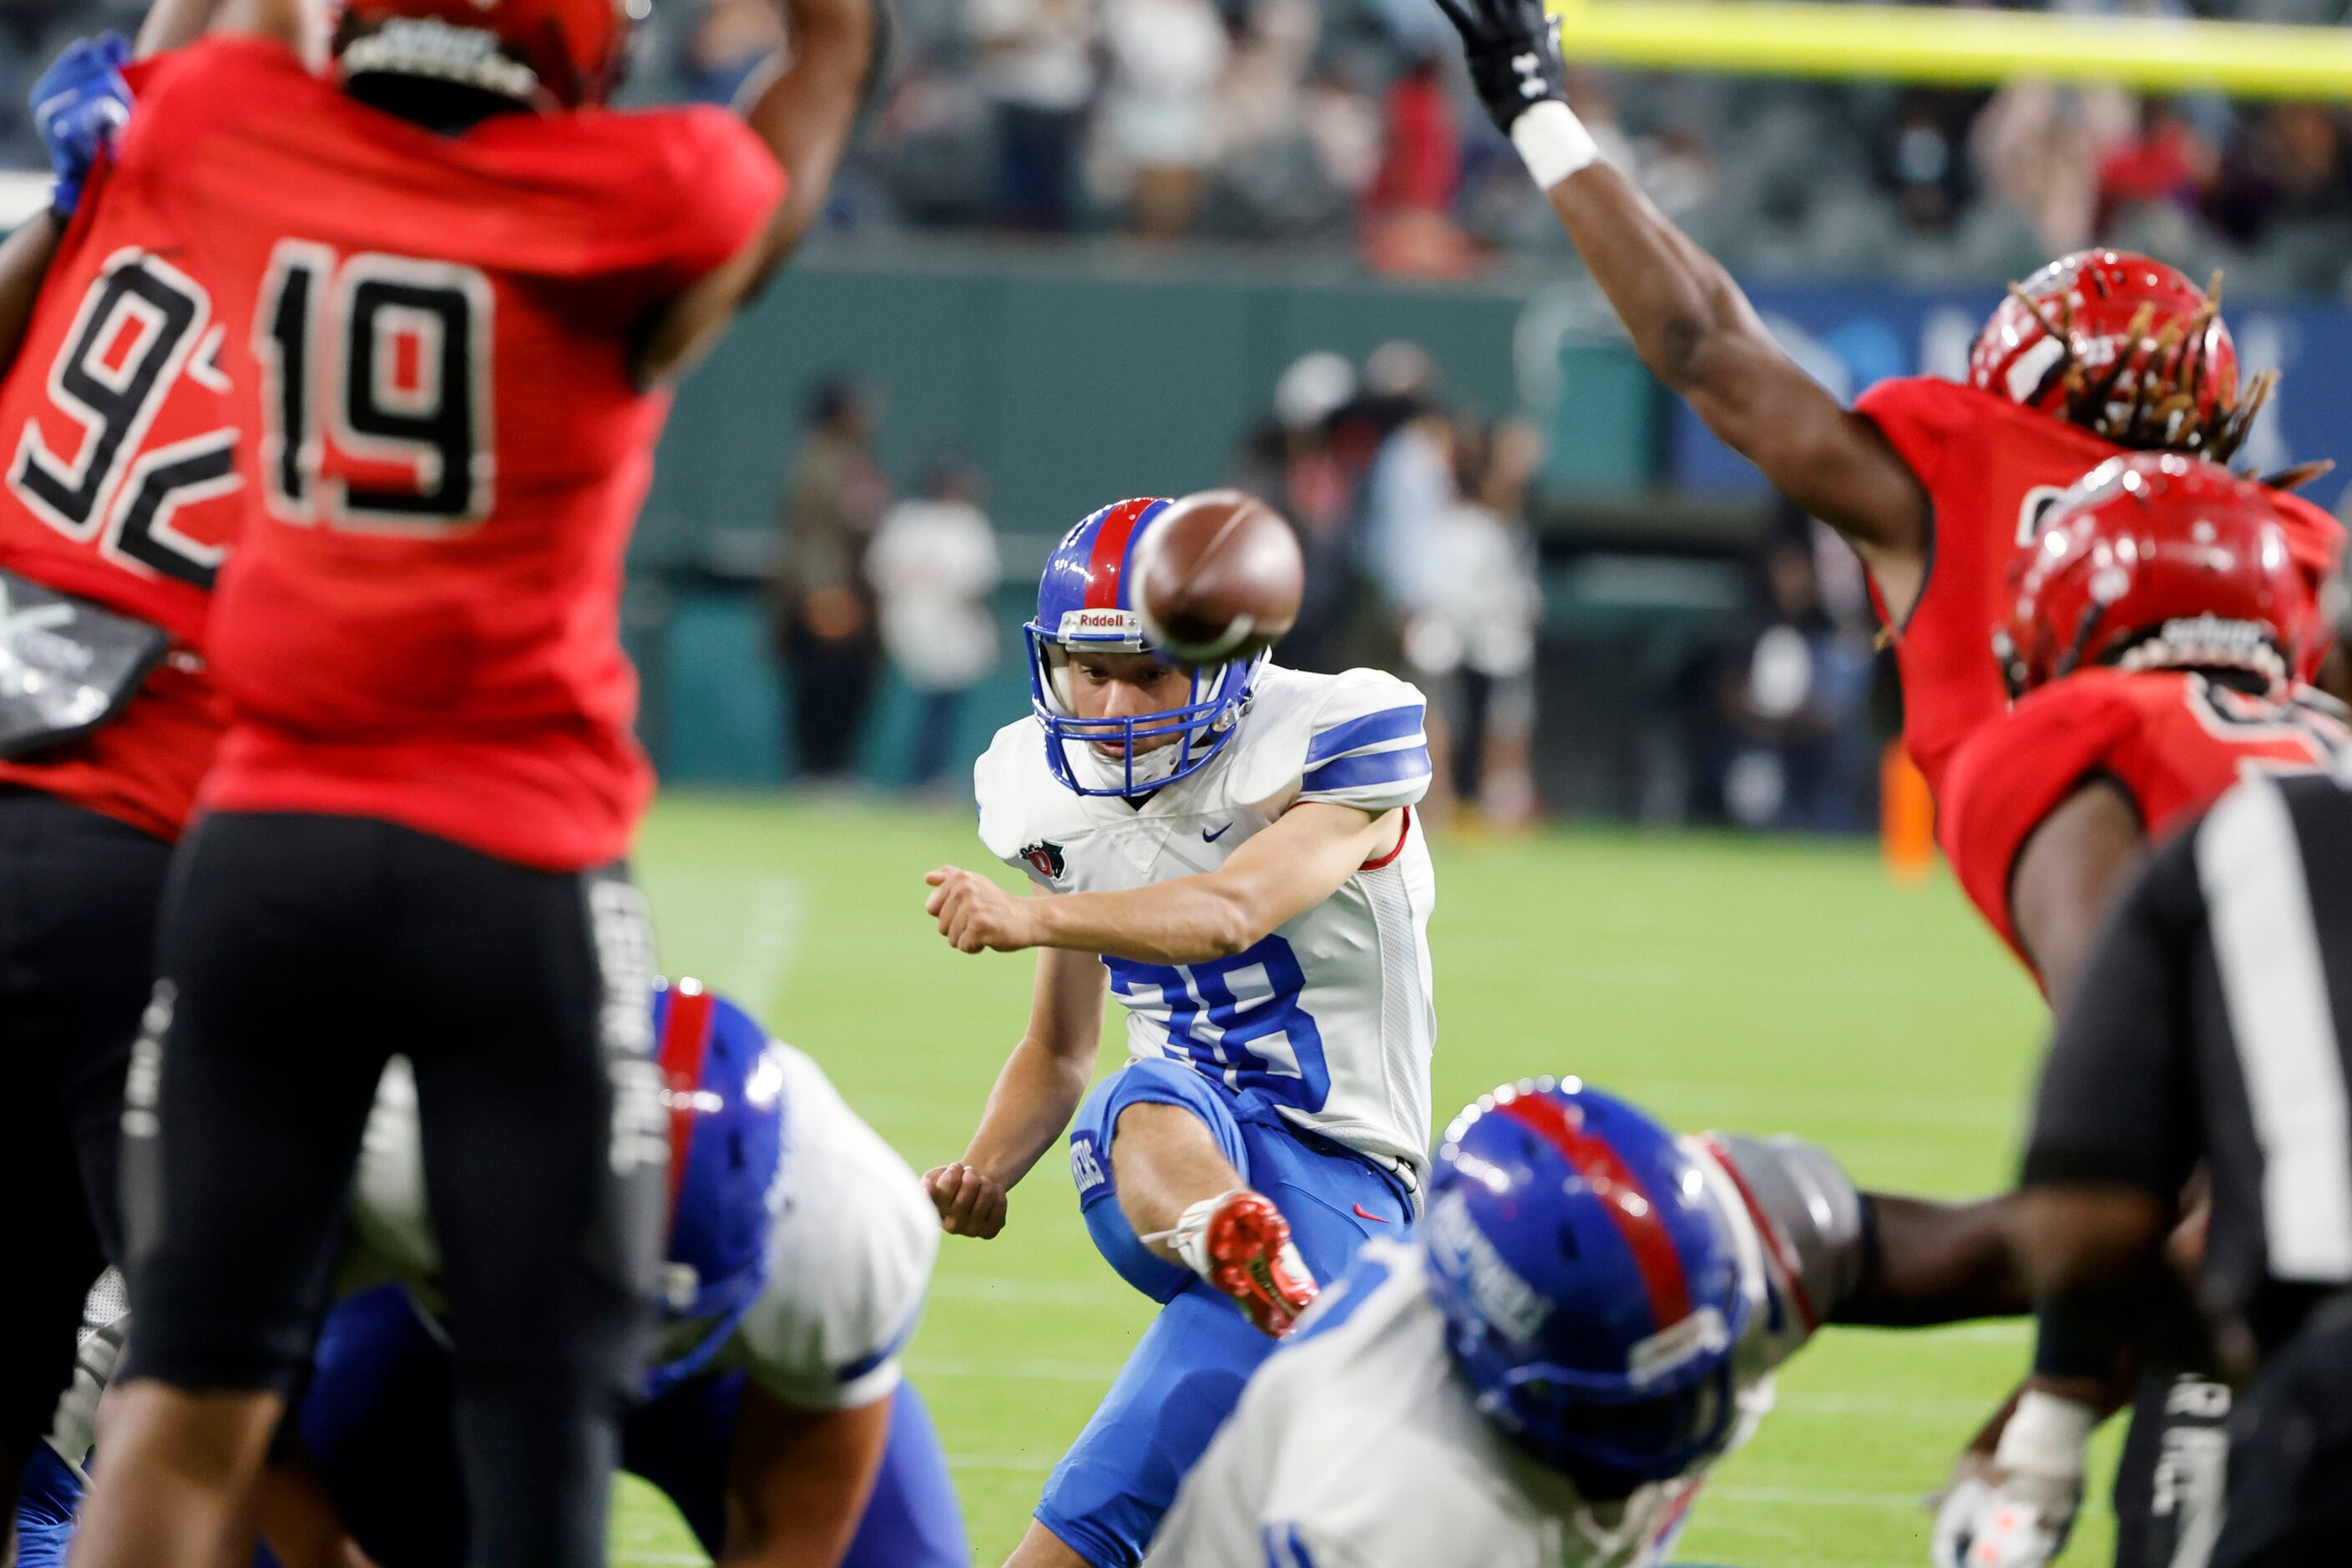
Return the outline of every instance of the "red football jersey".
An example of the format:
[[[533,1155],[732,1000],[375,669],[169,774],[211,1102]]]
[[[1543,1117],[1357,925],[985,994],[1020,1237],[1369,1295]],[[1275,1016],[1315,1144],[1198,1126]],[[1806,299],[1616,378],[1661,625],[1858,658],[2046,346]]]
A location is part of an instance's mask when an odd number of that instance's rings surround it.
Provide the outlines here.
[[[247,488],[245,527],[215,599],[206,650],[233,721],[203,798],[221,809],[320,811],[388,819],[523,864],[571,870],[618,858],[650,791],[650,773],[632,734],[636,684],[616,637],[622,561],[669,399],[634,384],[630,349],[651,311],[744,249],[783,195],[782,170],[741,121],[717,110],[499,115],[458,136],[439,136],[356,102],[268,40],[215,37],[183,50],[153,73],[121,142],[116,175],[172,220],[211,279],[228,332]]]
[[[1906,747],[1939,799],[1953,753],[1976,728],[2005,711],[2010,699],[1991,646],[1994,630],[2005,617],[2008,571],[2016,549],[2032,539],[2053,502],[2091,469],[2125,450],[2063,419],[2024,408],[2005,398],[1937,378],[1912,377],[1884,381],[1865,392],[1854,405],[1883,431],[1926,489],[1932,508],[1927,577],[1918,599],[1895,634],[1904,701]],[[2275,497],[2293,547],[2315,581],[2336,570],[2345,531],[2326,511],[2282,492]]]
[[[2333,700],[2308,691],[2284,704],[2252,698],[2193,674],[2157,670],[2130,673],[2102,668],[2079,672],[2032,692],[1999,721],[1977,729],[1951,758],[1937,820],[1939,841],[1969,898],[2007,943],[2032,967],[2013,929],[2009,892],[2016,860],[2037,826],[2081,785],[2097,777],[2128,795],[2150,840],[2159,840],[2252,771],[2311,771],[2352,749],[2352,733]]]
[[[83,739],[0,764],[0,783],[44,790],[169,839],[184,825],[222,727],[197,647],[213,582],[239,512],[221,313],[195,263],[153,204],[100,162],[46,277],[16,358],[0,385],[0,431],[14,433],[0,489],[0,566],[164,628],[175,641],[170,656],[115,719]],[[126,71],[135,92],[146,84],[149,64]]]

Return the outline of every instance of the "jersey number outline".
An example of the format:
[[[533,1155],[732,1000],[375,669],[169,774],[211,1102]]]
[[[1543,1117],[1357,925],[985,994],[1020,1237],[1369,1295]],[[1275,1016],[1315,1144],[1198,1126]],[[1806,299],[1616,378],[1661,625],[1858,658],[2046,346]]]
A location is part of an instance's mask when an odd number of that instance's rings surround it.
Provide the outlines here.
[[[2197,676],[2189,682],[2186,700],[2193,717],[2207,732],[2227,742],[2300,746],[2308,760],[2282,756],[2242,756],[2238,761],[2238,776],[2293,776],[2328,770],[2352,752],[2352,731],[2331,715],[2298,700],[2274,702],[2245,695]]]
[[[1293,949],[1280,935],[1270,935],[1240,954],[1202,964],[1161,965],[1106,957],[1113,991],[1133,1005],[1153,991],[1167,1007],[1168,1047],[1236,1090],[1254,1089],[1282,1105],[1312,1113],[1324,1108],[1331,1088],[1323,1039],[1315,1020],[1298,1005],[1305,975]]]
[[[97,539],[100,554],[122,564],[203,589],[210,589],[226,549],[199,542],[173,526],[180,508],[236,490],[235,429],[223,429],[151,451],[142,451],[147,433],[184,375],[219,394],[229,387],[216,363],[222,329],[213,324],[210,297],[201,285],[152,253],[131,247],[110,258],[85,295],[47,375],[50,405],[82,427],[78,450],[68,458],[53,452],[36,421],[26,422],[6,476],[11,491],[35,517],[76,542]]]
[[[371,252],[341,258],[325,245],[289,238],[274,248],[256,310],[253,346],[262,383],[263,436],[258,455],[268,510],[282,521],[352,531],[435,535],[480,523],[496,506],[496,465],[492,399],[493,291],[488,277],[476,268]],[[338,454],[375,467],[408,470],[409,482],[364,481],[322,472],[330,443]],[[413,385],[402,374],[402,342],[415,344]]]

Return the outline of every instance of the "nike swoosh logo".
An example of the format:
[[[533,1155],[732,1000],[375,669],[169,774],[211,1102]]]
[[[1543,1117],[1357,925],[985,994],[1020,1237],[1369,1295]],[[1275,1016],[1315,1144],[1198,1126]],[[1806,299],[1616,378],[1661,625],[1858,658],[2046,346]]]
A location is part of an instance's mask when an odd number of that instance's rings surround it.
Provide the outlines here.
[[[1213,843],[1228,832],[1233,826],[1233,822],[1228,822],[1214,832],[1202,831],[1202,837],[1205,843]]]
[[[1359,1203],[1353,1205],[1354,1214],[1361,1218],[1376,1223],[1386,1224],[1390,1222],[1383,1216],[1370,1213]]]

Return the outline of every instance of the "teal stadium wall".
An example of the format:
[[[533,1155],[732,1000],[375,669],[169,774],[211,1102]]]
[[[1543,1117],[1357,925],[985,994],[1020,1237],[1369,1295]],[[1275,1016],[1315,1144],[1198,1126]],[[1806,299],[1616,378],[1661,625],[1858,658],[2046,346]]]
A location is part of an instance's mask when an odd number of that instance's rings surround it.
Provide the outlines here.
[[[936,245],[816,256],[793,267],[680,391],[633,553],[632,644],[646,671],[647,741],[672,782],[758,785],[790,775],[793,762],[781,738],[783,689],[768,651],[765,607],[749,581],[772,529],[804,395],[820,375],[846,371],[881,398],[881,460],[903,488],[931,456],[952,448],[982,467],[1014,579],[1033,572],[1045,542],[1093,507],[1125,495],[1198,489],[1227,476],[1241,435],[1265,407],[1276,376],[1300,353],[1328,348],[1357,360],[1393,338],[1417,342],[1438,360],[1449,395],[1494,415],[1519,409],[1534,354],[1558,372],[1551,485],[1581,492],[1633,494],[1653,482],[1664,435],[1655,385],[1613,336],[1551,328],[1534,288],[1383,285],[1340,263],[1269,273],[1264,258]],[[1008,634],[996,679],[969,710],[958,745],[968,755],[1026,701],[1013,636],[1022,594],[1013,589],[1001,605]],[[885,689],[866,739],[867,771],[885,783],[899,777],[912,724],[904,693]]]

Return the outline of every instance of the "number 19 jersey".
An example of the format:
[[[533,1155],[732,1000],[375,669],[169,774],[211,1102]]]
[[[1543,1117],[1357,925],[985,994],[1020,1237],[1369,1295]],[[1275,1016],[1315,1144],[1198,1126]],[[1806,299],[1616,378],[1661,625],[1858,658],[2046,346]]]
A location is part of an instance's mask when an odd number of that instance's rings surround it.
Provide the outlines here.
[[[322,812],[387,819],[524,865],[574,870],[620,858],[649,791],[649,773],[631,734],[636,685],[616,638],[622,560],[668,399],[635,383],[632,351],[651,313],[744,248],[782,199],[783,173],[741,121],[717,110],[498,115],[457,135],[438,135],[357,102],[272,41],[215,37],[158,61],[122,141],[115,175],[166,217],[213,284],[231,364],[247,496],[237,552],[223,572],[209,629],[209,654],[232,721],[204,799],[221,809]]]
[[[1435,1025],[1426,927],[1436,896],[1424,836],[1411,816],[1432,777],[1421,694],[1406,683],[1369,669],[1326,677],[1267,666],[1234,737],[1209,766],[1134,805],[1116,796],[1079,796],[1049,772],[1041,727],[1027,719],[1002,729],[974,770],[982,839],[1048,893],[1129,889],[1213,870],[1297,802],[1330,802],[1380,814],[1404,808],[1397,842],[1362,866],[1336,893],[1237,955],[1211,963],[1171,966],[1105,956],[1112,994],[1127,1008],[1129,1057],[1179,1059],[1238,1093],[1257,1095],[1289,1122],[1330,1138],[1417,1182],[1426,1166]],[[1073,745],[1070,761],[1084,774],[1098,762]]]

